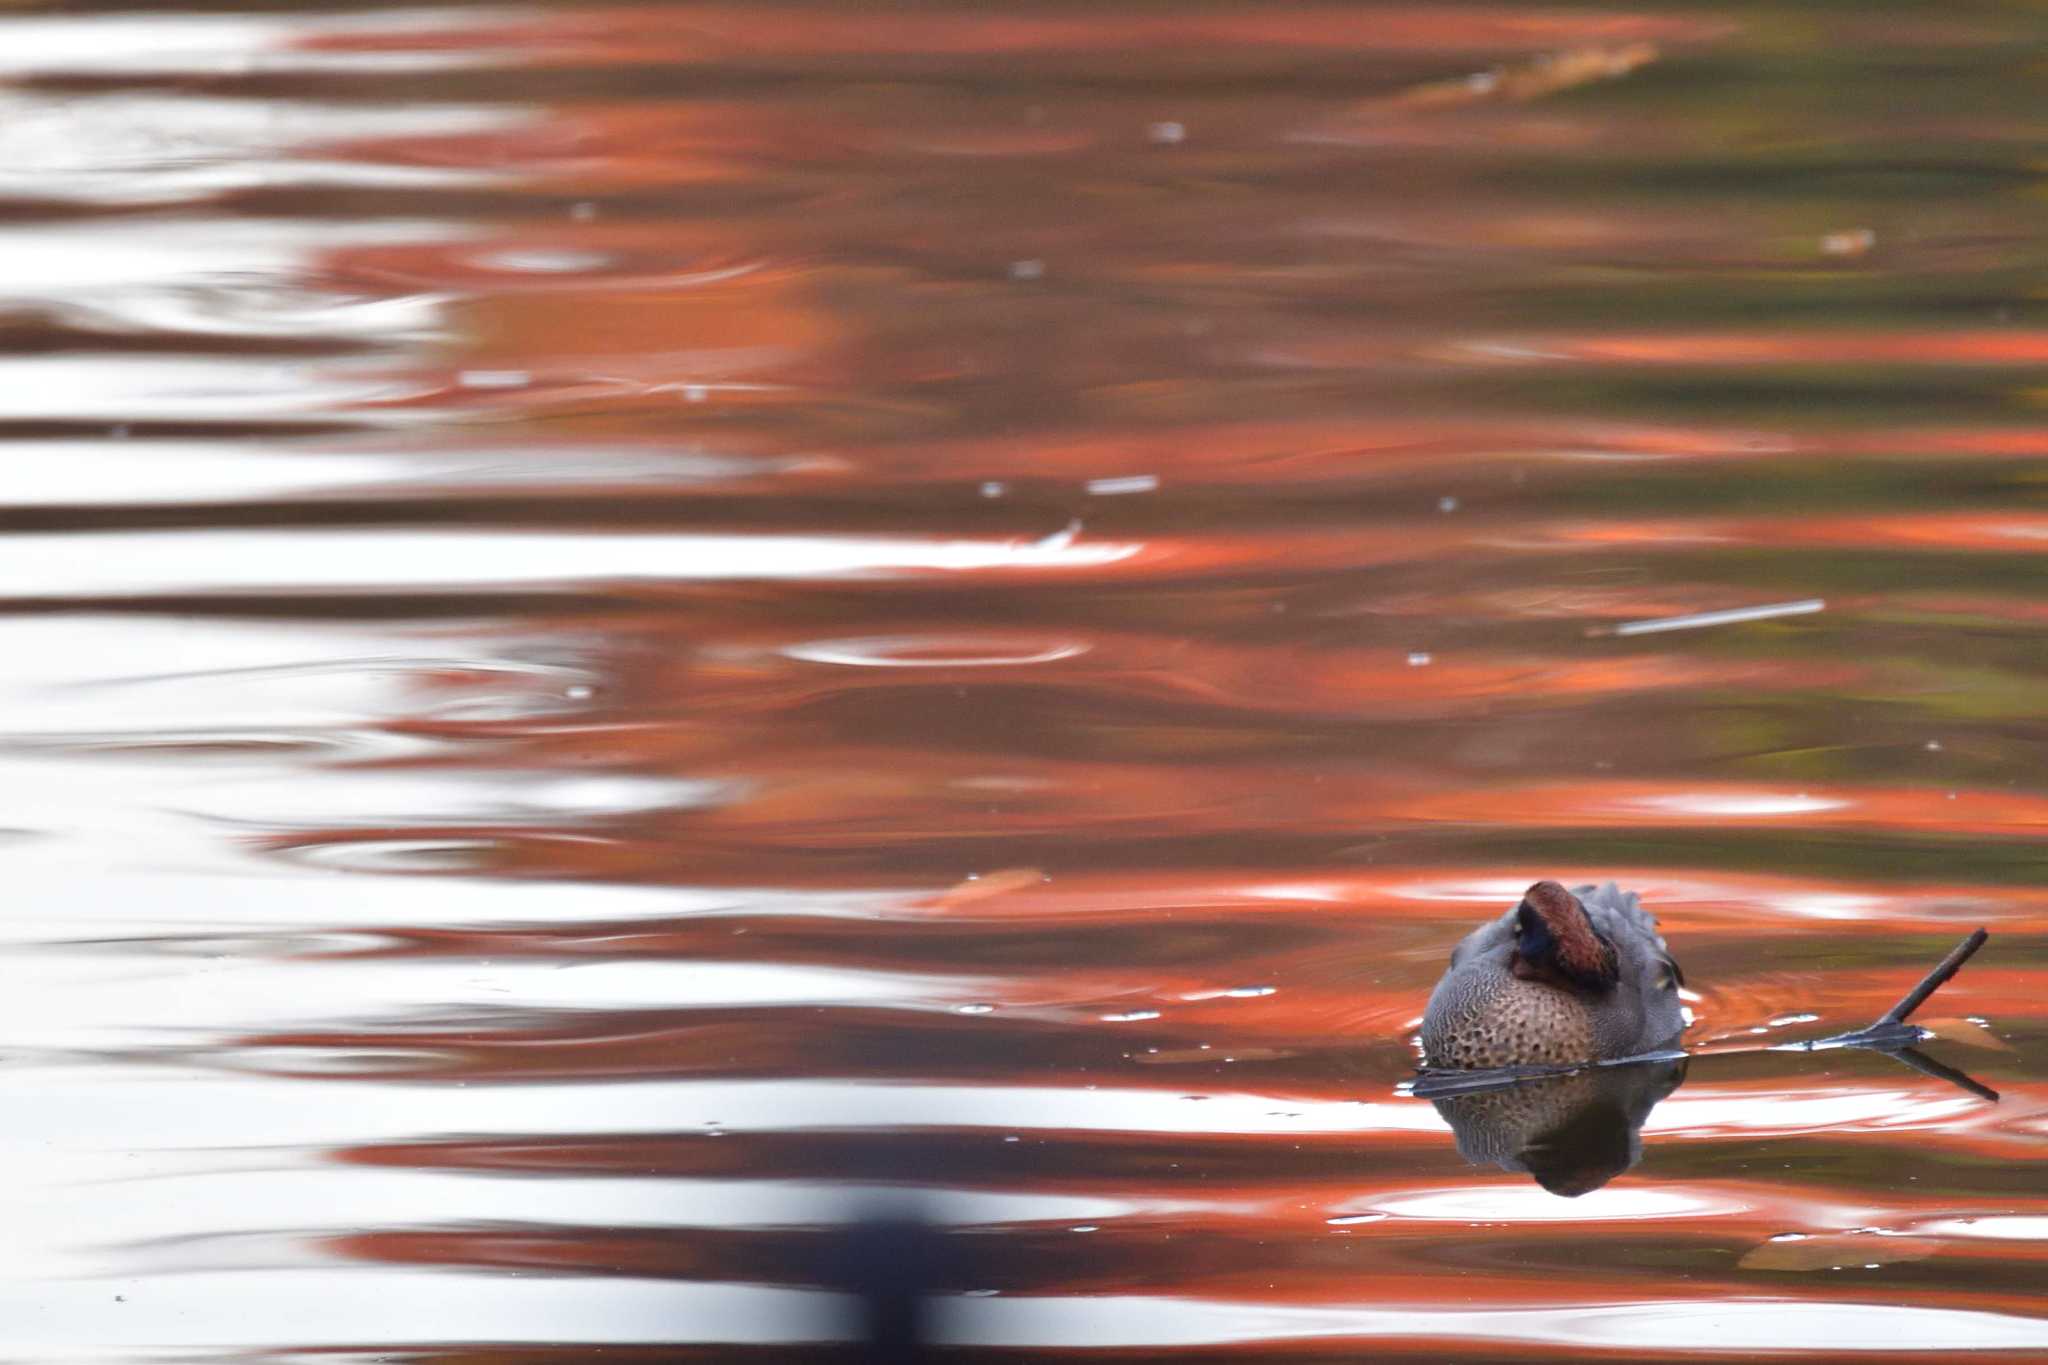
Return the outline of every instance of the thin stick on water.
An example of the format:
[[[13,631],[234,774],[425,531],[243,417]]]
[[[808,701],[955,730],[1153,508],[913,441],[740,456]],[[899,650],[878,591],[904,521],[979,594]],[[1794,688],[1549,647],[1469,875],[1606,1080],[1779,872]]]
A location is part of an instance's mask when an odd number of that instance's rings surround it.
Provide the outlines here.
[[[1956,973],[1988,940],[1988,932],[1980,926],[1960,943],[1912,990],[1875,1022],[1874,1026],[1903,1022]]]
[[[1780,1045],[1781,1050],[1821,1050],[1844,1046],[1857,1046],[1884,1051],[1892,1051],[1922,1040],[1926,1031],[1906,1022],[1906,1018],[1952,977],[1988,938],[1988,933],[1980,927],[1959,944],[1910,991],[1891,1008],[1864,1029],[1804,1043]]]
[[[1625,622],[1604,633],[1624,637],[1742,623],[1822,612],[1827,605],[1822,598],[1796,601]]]

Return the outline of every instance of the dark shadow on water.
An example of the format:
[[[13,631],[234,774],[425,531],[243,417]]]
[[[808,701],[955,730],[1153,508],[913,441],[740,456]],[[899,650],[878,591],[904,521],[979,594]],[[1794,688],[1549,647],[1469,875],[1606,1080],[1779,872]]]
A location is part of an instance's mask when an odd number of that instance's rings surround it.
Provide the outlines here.
[[[855,1301],[852,1336],[857,1345],[850,1359],[868,1365],[902,1362],[909,1365],[937,1358],[931,1345],[933,1321],[931,1292],[938,1286],[946,1252],[941,1235],[906,1205],[879,1209],[831,1240],[822,1252],[820,1282],[851,1295]]]

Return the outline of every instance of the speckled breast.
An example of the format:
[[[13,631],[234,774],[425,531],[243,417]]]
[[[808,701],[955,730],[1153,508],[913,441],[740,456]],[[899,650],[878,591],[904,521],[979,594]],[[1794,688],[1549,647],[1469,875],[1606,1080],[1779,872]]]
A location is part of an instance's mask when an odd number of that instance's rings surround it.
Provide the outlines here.
[[[1477,1069],[1517,1065],[1577,1063],[1597,1058],[1592,1018],[1583,1003],[1563,990],[1503,974],[1467,997],[1444,1002],[1433,1001],[1421,1035],[1426,1063],[1434,1068]]]

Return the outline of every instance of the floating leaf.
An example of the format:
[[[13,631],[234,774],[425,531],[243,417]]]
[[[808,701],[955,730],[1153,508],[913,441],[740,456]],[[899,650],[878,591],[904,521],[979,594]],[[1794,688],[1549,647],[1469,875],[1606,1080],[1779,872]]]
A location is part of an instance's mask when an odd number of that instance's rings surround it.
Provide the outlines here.
[[[1968,1019],[1950,1017],[1933,1019],[1916,1019],[1912,1021],[1937,1035],[1940,1039],[1968,1047],[2007,1052],[2014,1052],[2012,1045],[1991,1032],[1987,1026]]]
[[[1737,1265],[1744,1270],[1811,1271],[1867,1267],[1924,1260],[1936,1254],[1941,1245],[1937,1239],[1916,1237],[1892,1237],[1867,1232],[1785,1237],[1764,1242],[1743,1255]]]

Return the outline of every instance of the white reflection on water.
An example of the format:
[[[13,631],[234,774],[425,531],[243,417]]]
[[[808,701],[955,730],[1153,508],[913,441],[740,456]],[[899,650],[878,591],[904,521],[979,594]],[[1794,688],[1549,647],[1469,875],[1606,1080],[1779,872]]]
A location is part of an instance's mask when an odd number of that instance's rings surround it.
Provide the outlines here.
[[[843,1301],[834,1294],[733,1284],[695,1285],[656,1280],[574,1279],[362,1268],[339,1280],[328,1266],[318,1270],[244,1271],[198,1274],[168,1282],[154,1277],[53,1280],[26,1286],[0,1285],[0,1350],[50,1360],[48,1349],[84,1339],[115,1347],[247,1346],[384,1341],[439,1343],[474,1341],[619,1343],[683,1340],[733,1343],[826,1341],[847,1331]],[[105,1359],[131,1362],[127,1351]]]
[[[90,1245],[77,1247],[75,1270],[192,1274],[234,1265],[236,1240],[260,1231],[295,1234],[270,1238],[258,1267],[306,1257],[303,1241],[322,1235],[456,1223],[517,1222],[612,1228],[802,1228],[858,1218],[863,1185],[817,1180],[569,1177],[437,1172],[334,1165],[258,1170],[264,1154],[245,1154],[241,1169],[183,1176],[73,1184],[62,1193],[73,1226],[90,1228]],[[919,1188],[919,1217],[932,1223],[962,1225],[1036,1221],[1061,1222],[1169,1215],[1211,1207],[1200,1201],[1130,1199],[1087,1194]],[[213,1229],[194,1237],[191,1216],[196,1206],[223,1210]],[[0,1275],[37,1269],[39,1256],[17,1267],[0,1258]]]
[[[810,641],[785,647],[782,652],[792,659],[854,667],[912,668],[1013,667],[1062,661],[1085,653],[1092,647],[1087,641],[1062,639],[1015,639],[1007,637],[926,635],[922,636],[881,636]]]
[[[422,45],[409,50],[350,50],[305,46],[324,38],[459,30],[502,17],[486,10],[419,10],[347,15],[331,13],[248,15],[200,14],[33,16],[0,18],[0,75],[237,75],[285,71],[424,71],[483,65],[503,60],[505,54],[479,44]]]
[[[740,793],[735,783],[604,773],[580,775],[547,771],[477,768],[464,771],[364,770],[329,772],[315,785],[296,774],[261,780],[194,784],[182,805],[194,813],[275,832],[309,829],[383,828],[415,824],[438,826],[544,821],[557,831],[599,817],[648,812],[702,809],[728,803]]]
[[[223,1077],[185,1068],[128,1066],[109,1061],[81,1068],[53,1066],[18,1070],[0,1089],[11,1110],[35,1109],[17,1136],[94,1133],[100,1148],[403,1142],[429,1133],[504,1134],[561,1133],[567,1121],[578,1134],[664,1133],[714,1124],[732,1133],[966,1126],[1013,1134],[1021,1128],[1093,1131],[1199,1133],[1436,1132],[1444,1126],[1429,1106],[1389,1102],[1277,1103],[1271,1096],[1223,1093],[1205,1094],[1198,1104],[1179,1094],[1153,1091],[961,1084],[904,1084],[830,1080],[654,1081],[426,1086],[367,1081],[328,1091],[333,1103],[310,1104],[302,1081]],[[159,1095],[166,1108],[146,1113],[144,1100]]]
[[[837,535],[634,534],[293,529],[274,532],[224,531],[12,535],[0,542],[0,597],[78,596],[195,591],[291,592],[312,590],[505,588],[597,580],[681,581],[827,578],[1015,569],[1054,572],[1096,568],[1131,558],[1143,550],[1140,543],[1101,541],[1070,543]],[[273,378],[279,408],[297,406],[309,397],[307,389]],[[240,392],[230,406],[246,406],[252,395]]]
[[[273,329],[255,326],[256,307],[233,330],[236,335],[267,334],[349,340],[382,333],[393,319],[379,314],[375,328],[350,325],[360,315],[341,306],[357,301],[354,296],[313,290],[307,284],[325,253],[348,248],[460,241],[476,231],[457,224],[412,220],[331,223],[299,220],[183,218],[69,225],[61,229],[29,225],[0,229],[0,297],[140,326],[166,298],[244,298],[293,306]],[[376,299],[378,306],[406,309],[397,319],[402,330],[423,325],[438,305],[431,295],[408,291]],[[177,316],[176,326],[206,334],[216,332],[202,309]],[[331,310],[310,316],[299,306],[323,300]],[[87,373],[103,358],[70,358]]]
[[[486,184],[511,178],[505,170],[384,163],[368,157],[290,156],[295,147],[404,136],[457,136],[510,129],[531,115],[488,107],[320,105],[299,100],[238,100],[128,93],[81,96],[0,91],[0,193],[94,204],[153,204],[195,200],[242,190],[296,186],[413,187]],[[87,242],[123,234],[121,228],[88,225],[67,229]],[[0,21],[0,75],[5,72],[9,24]],[[171,230],[189,232],[192,224],[180,223]]]
[[[1319,1339],[1413,1337],[1459,1341],[1548,1343],[1678,1352],[1710,1348],[1724,1351],[2048,1349],[2048,1320],[1958,1309],[1902,1307],[1865,1303],[1797,1303],[1764,1299],[1660,1301],[1624,1305],[1493,1310],[1412,1310],[1362,1306],[1278,1307],[1163,1298],[949,1299],[939,1320],[943,1340],[984,1345],[1128,1347]]]
[[[488,926],[564,930],[583,924],[635,919],[701,916],[879,917],[899,904],[904,892],[675,887],[387,876],[376,879],[373,895],[356,879],[301,875],[291,867],[247,860],[229,876],[189,870],[168,878],[148,869],[109,869],[103,851],[68,853],[58,841],[36,841],[8,848],[10,915],[0,921],[0,939],[24,944],[205,930],[236,934],[329,928]]]
[[[238,423],[331,420],[346,411],[351,420],[362,420],[359,406],[396,402],[423,392],[415,381],[369,375],[362,360],[256,358],[100,356],[85,365],[63,355],[0,360],[0,420],[120,423],[153,421]],[[425,421],[425,417],[392,410],[376,414],[378,422]]]
[[[558,639],[533,649],[534,657],[515,657],[519,645],[452,628],[427,635],[381,632],[360,627],[271,622],[249,623],[107,618],[81,614],[0,620],[0,648],[9,662],[0,690],[0,741],[85,736],[96,742],[170,740],[195,732],[291,732],[354,735],[401,717],[434,717],[449,713],[548,716],[573,708],[576,687],[590,688],[599,676]],[[159,768],[158,780],[173,782],[181,775]]]
[[[1913,1235],[1924,1235],[2004,1240],[2048,1241],[2048,1216],[2004,1215],[1990,1215],[1979,1217],[1941,1220],[1914,1226],[1910,1230]]]
[[[1659,1104],[1643,1127],[1646,1134],[1708,1139],[1730,1133],[1783,1134],[1884,1130],[1934,1124],[1976,1111],[1983,1103],[1972,1096],[1919,1089],[1895,1090],[1874,1086],[1849,1091],[1808,1087],[1781,1090],[1725,1091],[1695,1083]]]
[[[181,1346],[389,1340],[428,1343],[487,1341],[791,1343],[837,1339],[847,1328],[842,1299],[827,1293],[742,1285],[619,1279],[565,1279],[364,1269],[337,1283],[332,1271],[212,1272],[165,1281],[100,1278],[35,1286],[33,1293],[0,1291],[6,1346],[57,1361],[159,1359],[157,1352]],[[1079,1298],[955,1298],[944,1300],[937,1315],[941,1338],[957,1344],[1103,1348],[1294,1340],[1407,1337],[1469,1342],[1585,1343],[1674,1352],[1713,1347],[1729,1351],[1837,1350],[1898,1351],[2048,1349],[2048,1321],[1990,1312],[1863,1303],[1791,1303],[1774,1300],[1701,1300],[1499,1310],[1417,1310],[1358,1306],[1276,1307],[1164,1297],[1107,1296]],[[147,1357],[51,1354],[84,1333],[111,1347],[145,1347]]]
[[[1807,793],[1757,791],[1724,793],[1689,793],[1638,798],[1632,804],[1658,812],[1684,816],[1715,818],[1744,818],[1814,814],[1842,809],[1853,803],[1844,800],[1813,796]]]
[[[1437,1133],[1446,1127],[1427,1103],[1387,1101],[1317,1101],[1252,1093],[1213,1091],[1194,1096],[1166,1091],[833,1080],[693,1080],[484,1084],[426,1087],[365,1080],[336,1091],[333,1105],[308,1105],[303,1083],[252,1077],[229,1079],[177,1066],[128,1068],[110,1061],[81,1070],[55,1065],[19,1069],[0,1093],[14,1109],[36,1111],[28,1131],[89,1132],[100,1124],[108,1146],[145,1138],[151,1146],[388,1142],[439,1132],[518,1134],[561,1131],[568,1112],[578,1134],[664,1133],[712,1123],[732,1132],[847,1130],[904,1127],[974,1127],[1012,1134],[1022,1128],[1076,1132],[1239,1134]],[[1860,1104],[1865,1123],[1891,1118],[1902,1108],[1922,1123],[1950,1116],[1940,1105],[1918,1105],[1889,1091],[1844,1097],[1845,1106]],[[132,1107],[154,1081],[178,1101],[173,1111],[145,1115]],[[1795,1130],[1774,1126],[1766,1105],[1758,1105],[1744,1131],[1762,1137]]]
[[[253,501],[338,492],[397,483],[421,463],[377,455],[323,451],[296,451],[289,454],[240,442],[134,439],[112,442],[98,437],[75,441],[24,441],[9,443],[13,461],[0,504],[11,507],[168,504]]]
[[[1668,1218],[1722,1216],[1747,1210],[1746,1202],[1728,1195],[1688,1186],[1610,1185],[1564,1201],[1533,1183],[1515,1183],[1416,1191],[1371,1200],[1358,1206],[1404,1218],[1473,1223],[1577,1222],[1658,1220]]]
[[[213,1042],[217,1033],[352,1027],[372,1001],[382,1018],[430,1025],[455,1011],[639,1009],[675,1010],[681,1020],[690,1008],[843,1006],[940,1007],[974,992],[974,983],[912,974],[752,962],[592,961],[587,962],[381,959],[267,960],[247,952],[214,955],[40,957],[36,971],[0,1003],[7,1036],[16,1047],[89,1050],[202,1047],[201,1060],[214,1056],[230,1067],[245,1061],[292,1068],[292,1054],[253,1052]],[[307,1069],[322,1070],[319,1056],[308,1056]],[[383,1035],[403,1046],[404,1032]],[[345,1107],[353,1092],[334,1098]]]

